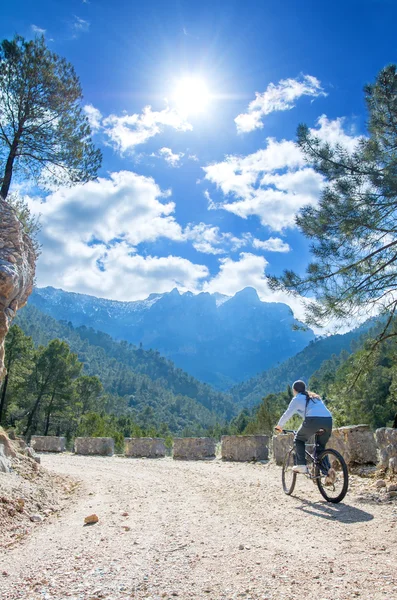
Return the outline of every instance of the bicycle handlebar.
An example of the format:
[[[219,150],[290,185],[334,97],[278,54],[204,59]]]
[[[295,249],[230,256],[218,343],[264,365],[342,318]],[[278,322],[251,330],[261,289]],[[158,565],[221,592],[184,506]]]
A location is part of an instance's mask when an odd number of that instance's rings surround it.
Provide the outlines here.
[[[293,430],[282,429],[282,433],[285,434],[291,433],[296,434],[296,432],[297,431]]]

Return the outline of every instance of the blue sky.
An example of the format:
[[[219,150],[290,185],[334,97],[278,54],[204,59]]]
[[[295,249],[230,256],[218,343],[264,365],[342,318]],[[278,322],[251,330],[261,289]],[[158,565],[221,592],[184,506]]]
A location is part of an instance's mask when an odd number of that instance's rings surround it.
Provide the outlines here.
[[[60,189],[43,198],[33,194],[28,186],[15,181],[14,190],[27,195],[32,211],[41,215],[43,247],[37,270],[38,285],[52,285],[63,289],[123,300],[141,299],[153,292],[165,292],[176,286],[183,290],[218,292],[232,294],[249,284],[256,287],[262,299],[285,300],[285,295],[271,293],[266,283],[265,273],[279,273],[288,266],[302,273],[309,258],[308,243],[294,226],[294,215],[304,204],[316,202],[323,184],[293,145],[297,124],[305,122],[325,139],[353,147],[360,135],[365,135],[365,109],[362,89],[383,66],[396,60],[395,31],[397,4],[390,0],[352,0],[324,2],[312,0],[244,1],[239,0],[123,2],[119,0],[61,1],[23,0],[3,10],[1,33],[3,38],[18,33],[28,38],[43,30],[50,48],[72,62],[82,82],[85,108],[94,128],[94,141],[104,152],[99,181],[70,190]],[[299,315],[298,302],[287,300]]]

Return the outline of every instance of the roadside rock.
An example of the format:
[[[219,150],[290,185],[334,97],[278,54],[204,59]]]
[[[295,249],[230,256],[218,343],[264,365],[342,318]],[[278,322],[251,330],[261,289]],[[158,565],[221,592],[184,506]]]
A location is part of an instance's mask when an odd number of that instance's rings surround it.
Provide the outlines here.
[[[32,447],[28,446],[27,446],[25,450],[25,454],[35,461],[35,462],[39,464],[41,463],[41,459],[34,451]]]
[[[24,233],[22,225],[18,219],[13,208],[0,197],[0,326],[0,381],[4,374],[4,340],[9,328],[10,324],[18,309],[25,305],[28,297],[32,291],[35,272],[36,253],[29,237]]]
[[[4,447],[0,443],[0,472],[3,473],[8,473],[10,470],[10,463],[4,452]]]
[[[386,488],[387,486],[386,482],[384,480],[380,479],[376,481],[375,486],[377,489]]]
[[[84,523],[87,525],[91,525],[97,523],[99,520],[98,516],[95,514],[93,514],[88,516],[84,519]]]
[[[30,521],[33,522],[41,522],[43,519],[40,515],[36,514],[30,516]]]

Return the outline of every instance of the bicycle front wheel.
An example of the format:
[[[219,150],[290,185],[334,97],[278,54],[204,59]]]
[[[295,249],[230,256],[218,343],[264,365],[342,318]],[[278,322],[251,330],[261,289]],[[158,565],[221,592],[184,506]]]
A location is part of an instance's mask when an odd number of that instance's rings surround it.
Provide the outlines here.
[[[284,492],[288,495],[292,494],[294,490],[296,482],[297,474],[291,470],[296,463],[295,458],[295,449],[291,448],[285,456],[282,471],[282,483]]]
[[[332,449],[326,449],[318,456],[315,475],[318,488],[323,497],[329,502],[334,503],[338,503],[342,501],[346,494],[348,489],[348,470],[344,459],[340,453]]]

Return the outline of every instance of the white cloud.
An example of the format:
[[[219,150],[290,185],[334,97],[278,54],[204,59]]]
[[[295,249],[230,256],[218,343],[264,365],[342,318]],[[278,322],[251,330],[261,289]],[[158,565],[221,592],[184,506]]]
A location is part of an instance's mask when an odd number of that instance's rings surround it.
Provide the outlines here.
[[[131,172],[123,171],[98,180],[70,188],[62,188],[49,195],[44,203],[40,198],[27,198],[32,215],[40,215],[42,252],[37,265],[37,279],[40,286],[51,285],[69,290],[110,298],[127,300],[142,298],[153,292],[165,292],[177,287],[183,291],[199,289],[201,280],[209,276],[207,267],[173,255],[161,257],[139,255],[136,248],[141,242],[152,242],[162,237],[178,242],[185,242],[189,239],[173,216],[175,205],[169,201],[170,192],[163,192],[152,178],[141,176]]]
[[[254,238],[252,244],[254,248],[259,249],[266,251],[273,252],[286,253],[291,251],[289,244],[285,242],[280,238],[269,237],[271,238],[263,241],[256,238]]]
[[[163,257],[149,256],[144,257],[133,253],[126,243],[119,243],[107,250],[100,246],[91,248],[71,248],[75,260],[68,262],[63,270],[59,271],[53,267],[47,274],[47,282],[44,274],[39,269],[40,285],[54,285],[70,291],[75,291],[112,299],[125,300],[136,300],[145,298],[152,293],[163,293],[169,291],[175,287],[182,291],[195,290],[199,288],[201,280],[209,276],[207,266],[193,263],[186,259],[172,255]]]
[[[222,233],[218,227],[202,223],[189,225],[183,230],[173,216],[175,205],[169,199],[169,192],[162,192],[154,179],[123,171],[92,182],[58,190],[47,197],[45,203],[39,198],[27,198],[32,215],[41,214],[41,234],[42,252],[37,265],[38,286],[50,285],[68,290],[121,300],[143,299],[153,292],[163,293],[177,287],[182,291],[218,291],[229,295],[250,284],[257,289],[262,299],[272,301],[286,301],[293,306],[296,301],[269,290],[264,270],[268,264],[264,257],[242,252],[237,262],[228,257],[221,259],[219,272],[211,278],[208,266],[171,254],[164,256],[141,255],[137,250],[141,242],[154,241],[161,237],[178,242],[190,242],[200,252],[214,255],[252,245],[254,240],[249,233],[238,237],[230,233]]]
[[[184,231],[184,238],[191,241],[194,248],[198,251],[207,254],[224,254],[229,251],[235,251],[242,247],[246,246],[251,243],[251,235],[244,235],[240,238],[230,233],[222,233],[218,227],[202,223],[197,224],[188,224]]]
[[[47,231],[43,241],[43,253],[38,262],[37,269],[37,279],[39,287],[49,285],[67,290],[118,300],[136,300],[145,298],[151,293],[164,293],[176,287],[182,291],[198,290],[202,279],[209,277],[206,265],[195,264],[186,259],[171,255],[162,257],[150,256],[142,256],[134,252],[128,244],[120,242],[108,247],[103,244],[88,245],[75,239],[59,239],[51,237]]]
[[[168,165],[172,167],[176,167],[179,166],[180,160],[184,157],[184,153],[173,153],[171,149],[166,147],[164,147],[159,150],[159,155],[164,158]]]
[[[168,107],[161,111],[152,111],[151,106],[146,106],[141,114],[134,114],[130,115],[126,114],[122,116],[111,115],[104,119],[102,123],[105,129],[105,133],[110,139],[113,146],[120,152],[132,151],[137,145],[145,143],[147,140],[163,131],[165,127],[170,127],[178,131],[188,131],[192,130],[192,126],[177,110]]]
[[[251,215],[257,215],[263,225],[268,226],[275,231],[281,231],[286,228],[294,225],[295,215],[301,207],[307,204],[316,202],[321,189],[322,177],[309,167],[305,166],[305,161],[298,147],[291,141],[284,140],[279,142],[269,137],[266,148],[246,157],[232,156],[226,157],[225,161],[205,167],[205,177],[221,189],[226,198],[218,204],[211,200],[210,209],[221,208],[237,215],[245,219]]]
[[[46,29],[41,28],[37,26],[34,24],[32,24],[31,27],[32,32],[38,35],[43,35],[46,33]]]
[[[226,156],[224,161],[204,167],[205,178],[213,183],[222,191],[224,198],[217,202],[206,192],[210,209],[222,209],[237,215],[245,219],[253,215],[258,216],[262,224],[278,232],[294,226],[296,213],[304,206],[317,203],[325,180],[307,164],[301,151],[294,142],[285,140],[279,141],[268,137],[265,148],[245,157],[237,156]],[[323,115],[318,121],[318,127],[310,131],[331,144],[339,143],[349,149],[354,148],[360,138],[347,134],[343,128],[343,119],[331,121]]]
[[[347,134],[344,129],[345,118],[341,117],[334,120],[329,120],[325,114],[319,117],[317,121],[318,129],[313,128],[310,130],[313,135],[317,135],[323,142],[327,142],[332,146],[339,144],[345,148],[350,152],[354,151],[359,141],[364,136],[356,136],[354,131],[352,130]]]
[[[90,24],[88,21],[81,18],[75,15],[72,27],[75,31],[79,33],[83,33],[88,32],[90,28]]]
[[[309,96],[313,97],[326,96],[318,79],[309,75],[305,75],[298,79],[291,78],[279,81],[277,85],[270,83],[264,93],[256,93],[256,98],[249,104],[247,113],[242,113],[236,117],[235,122],[239,133],[249,132],[259,128],[263,128],[262,117],[275,111],[282,111],[292,109],[295,105],[295,101],[302,96]]]
[[[41,214],[41,221],[44,232],[53,239],[69,239],[75,242],[89,243],[93,240],[99,240],[106,244],[115,239],[123,239],[132,247],[144,241],[154,241],[160,237],[164,237],[178,241],[182,239],[182,230],[172,215],[176,205],[168,200],[170,193],[162,191],[152,178],[141,176],[129,171],[122,171],[111,174],[109,178],[103,178],[69,188],[61,188],[47,197],[46,202],[42,203],[40,199],[30,199],[30,208],[34,214]]]
[[[102,115],[100,111],[92,105],[90,103],[89,105],[85,105],[83,109],[88,119],[92,132],[95,133],[99,131],[101,127]]]

